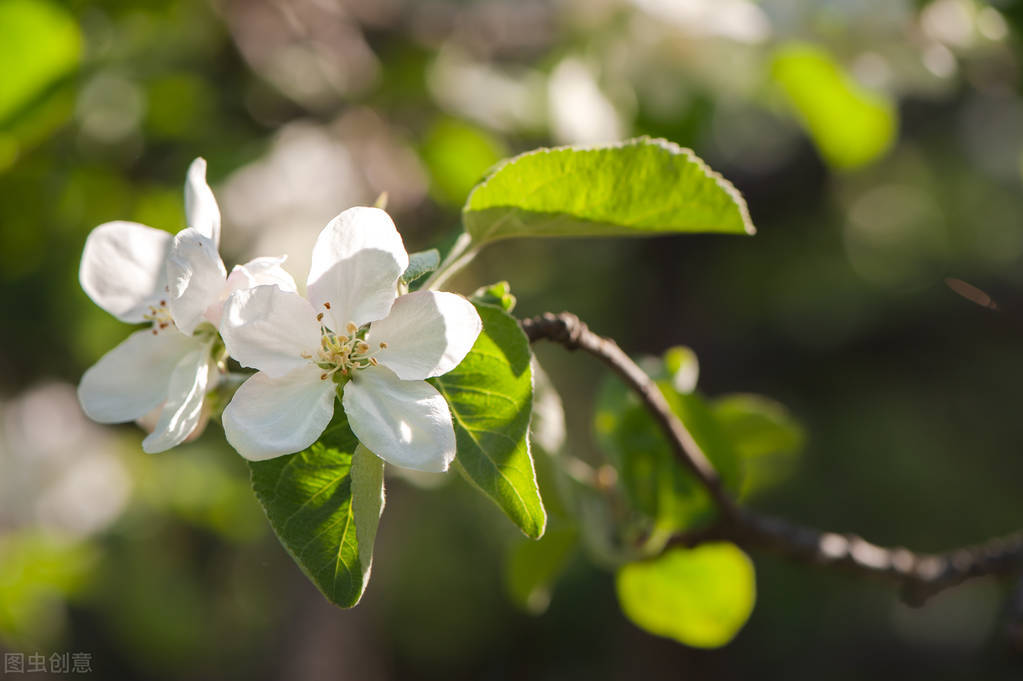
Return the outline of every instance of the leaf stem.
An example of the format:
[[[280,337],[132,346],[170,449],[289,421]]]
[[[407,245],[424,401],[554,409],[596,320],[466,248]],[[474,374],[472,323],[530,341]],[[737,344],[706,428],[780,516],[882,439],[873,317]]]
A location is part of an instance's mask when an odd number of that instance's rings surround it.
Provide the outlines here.
[[[421,288],[427,290],[437,290],[447,279],[470,263],[475,257],[479,250],[479,246],[474,246],[469,234],[463,232],[458,238],[445,258],[437,269],[430,276]]]

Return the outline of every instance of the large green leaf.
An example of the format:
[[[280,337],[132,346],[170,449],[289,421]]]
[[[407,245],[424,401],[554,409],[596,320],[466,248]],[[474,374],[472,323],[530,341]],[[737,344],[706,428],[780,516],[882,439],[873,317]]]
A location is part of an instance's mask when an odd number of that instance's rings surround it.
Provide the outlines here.
[[[381,460],[359,444],[349,426],[342,409],[338,408],[334,418],[318,441],[302,452],[259,462],[250,462],[253,488],[277,536],[300,567],[330,601],[343,607],[352,607],[360,600],[368,581],[376,530],[383,504],[383,466]]]
[[[519,155],[499,166],[472,191],[463,210],[464,227],[476,245],[502,238],[530,236],[648,236],[680,232],[754,233],[745,202],[737,190],[690,151],[668,141],[643,137],[613,145],[580,149],[568,147],[536,150]]]
[[[474,302],[483,323],[483,330],[472,349],[456,369],[430,381],[444,396],[451,409],[457,441],[457,452],[454,467],[497,504],[526,535],[534,539],[543,535],[546,523],[546,514],[538,488],[527,436],[533,399],[529,343],[515,319],[497,307]]]
[[[729,543],[713,543],[690,549],[673,549],[652,560],[627,564],[618,571],[616,582],[618,598],[623,611],[633,623],[651,633],[673,639],[690,646],[702,648],[715,648],[727,644],[744,625],[752,611],[755,601],[755,577],[752,562],[739,548]]]
[[[772,63],[772,78],[779,85],[823,157],[832,166],[842,169],[852,169],[868,164],[882,155],[894,143],[897,125],[895,105],[879,93],[866,90],[841,68],[827,51],[811,45],[789,44],[777,50]]]

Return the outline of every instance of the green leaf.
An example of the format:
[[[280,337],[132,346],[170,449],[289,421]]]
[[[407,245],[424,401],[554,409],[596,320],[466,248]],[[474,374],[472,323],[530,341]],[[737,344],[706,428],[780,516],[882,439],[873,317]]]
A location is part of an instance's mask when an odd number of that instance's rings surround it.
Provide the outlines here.
[[[631,504],[639,511],[654,521],[656,528],[666,533],[691,529],[712,521],[716,510],[711,498],[703,486],[677,459],[657,423],[632,392],[610,375],[598,395],[595,428],[598,441],[618,471],[621,484]],[[653,367],[652,376],[671,407],[718,472],[727,489],[737,492],[741,488],[743,472],[737,452],[703,397],[695,392],[679,392],[674,385],[684,363],[678,349],[673,348]],[[695,354],[684,361],[695,364]]]
[[[783,405],[766,397],[748,394],[739,394],[722,397],[714,401],[712,408],[714,415],[742,462],[744,471],[743,482],[743,494],[747,495],[778,483],[791,472],[805,443],[805,433],[801,425],[795,421]]]
[[[526,535],[535,540],[544,534],[546,514],[538,488],[527,436],[533,397],[529,343],[516,320],[497,307],[474,303],[483,323],[483,330],[472,349],[457,368],[430,381],[446,399],[451,409],[457,441],[457,452],[454,467],[497,504]]]
[[[616,582],[618,598],[624,613],[634,624],[653,634],[673,639],[688,646],[703,648],[718,648],[731,641],[748,619],[755,602],[755,578],[752,562],[739,548],[729,543],[704,544],[691,550],[673,549],[652,560],[628,564],[618,572]]]
[[[440,253],[436,248],[414,253],[409,256],[409,264],[405,271],[401,277],[401,281],[407,285],[411,285],[426,275],[436,270],[440,263]]]
[[[463,210],[464,227],[476,246],[501,238],[533,236],[650,236],[681,232],[755,233],[746,205],[738,191],[690,151],[668,141],[643,137],[608,146],[581,148],[566,147],[536,150],[519,155],[498,166],[470,195]]]
[[[372,558],[372,549],[382,505],[383,463],[358,443],[342,410],[338,408],[332,421],[318,441],[302,452],[259,462],[249,462],[253,488],[277,536],[299,566],[331,602],[343,607],[351,607],[358,603],[366,587]]]
[[[775,54],[772,64],[772,78],[783,91],[826,162],[835,168],[851,169],[863,166],[880,157],[894,142],[897,124],[895,106],[888,98],[863,88],[840,67],[826,50],[807,44],[792,44],[781,47]]]
[[[77,67],[82,49],[82,36],[74,19],[61,4],[42,0],[0,0],[0,74],[0,124],[45,91],[51,85]]]
[[[517,606],[532,614],[540,614],[546,610],[550,601],[552,584],[568,564],[578,545],[578,531],[572,527],[564,527],[547,531],[543,538],[538,541],[523,540],[516,543],[509,556],[506,571],[506,584],[510,597]]]
[[[472,301],[494,306],[499,307],[509,313],[513,310],[517,300],[515,296],[511,293],[510,284],[506,281],[502,281],[488,286],[481,287],[475,291],[471,297]]]

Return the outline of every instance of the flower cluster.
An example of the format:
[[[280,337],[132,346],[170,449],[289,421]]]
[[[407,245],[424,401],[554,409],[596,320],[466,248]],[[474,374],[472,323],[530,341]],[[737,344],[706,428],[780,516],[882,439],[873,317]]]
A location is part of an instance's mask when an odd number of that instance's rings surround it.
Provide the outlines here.
[[[185,189],[187,228],[175,235],[132,222],[109,222],[94,229],[86,240],[80,271],[81,286],[93,301],[123,322],[147,324],[101,358],[83,377],[77,394],[87,416],[102,423],[138,421],[153,428],[142,444],[146,452],[164,451],[199,433],[209,416],[207,395],[218,386],[229,355],[244,367],[258,370],[239,387],[221,415],[227,440],[244,457],[257,461],[303,450],[317,440],[331,420],[339,396],[352,430],[363,445],[391,464],[424,471],[446,471],[456,452],[451,414],[443,397],[425,379],[447,373],[462,361],[482,329],[476,309],[459,295],[432,291],[403,292],[401,278],[410,260],[391,218],[380,208],[352,207],[328,223],[315,242],[305,298],[283,266],[285,257],[261,257],[227,271],[219,253],[220,210],[205,178],[206,163],[200,157],[189,168]]]

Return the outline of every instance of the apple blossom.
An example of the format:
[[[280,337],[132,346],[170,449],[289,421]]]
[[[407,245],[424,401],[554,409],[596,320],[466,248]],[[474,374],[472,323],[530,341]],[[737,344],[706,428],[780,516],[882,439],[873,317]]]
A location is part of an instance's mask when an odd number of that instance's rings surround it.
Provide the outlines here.
[[[239,388],[223,414],[223,424],[228,441],[248,460],[262,460],[302,450],[315,442],[332,418],[339,389],[351,429],[363,445],[391,464],[429,472],[445,471],[455,456],[455,439],[450,411],[442,395],[424,379],[444,374],[458,365],[474,344],[482,328],[480,317],[468,300],[451,293],[420,291],[398,296],[398,281],[410,262],[400,236],[389,216],[378,208],[356,207],[341,213],[324,228],[314,245],[307,299],[276,286],[260,286],[235,292],[226,303],[221,331],[228,351],[243,365],[260,370]]]
[[[190,165],[185,186],[186,215],[189,227],[175,235],[133,222],[117,221],[97,226],[86,240],[80,270],[81,286],[93,301],[122,321],[131,323],[148,322],[150,327],[132,334],[84,373],[77,393],[84,411],[92,419],[105,424],[138,420],[155,411],[159,413],[151,433],[142,441],[145,452],[161,452],[183,442],[202,422],[204,397],[215,385],[218,374],[213,354],[223,303],[232,291],[252,285],[272,283],[294,291],[292,278],[279,266],[284,258],[259,258],[234,269],[229,277],[217,251],[220,235],[220,211],[205,178],[206,161],[199,157]]]

